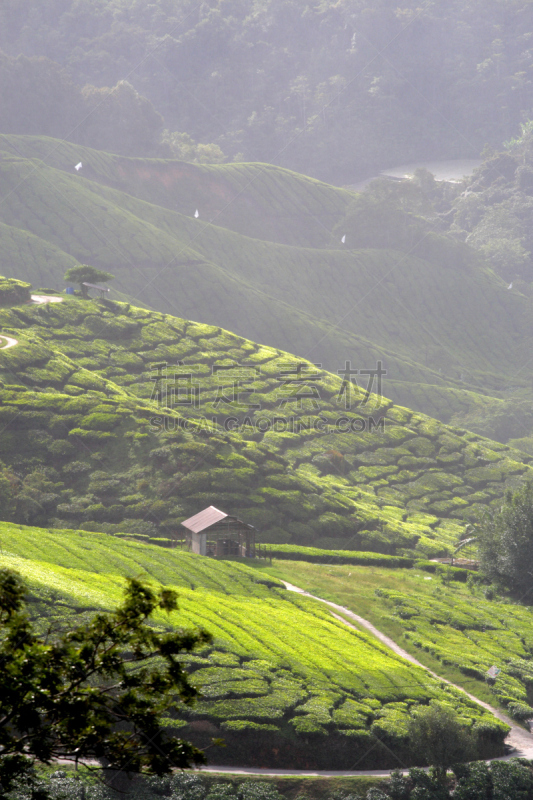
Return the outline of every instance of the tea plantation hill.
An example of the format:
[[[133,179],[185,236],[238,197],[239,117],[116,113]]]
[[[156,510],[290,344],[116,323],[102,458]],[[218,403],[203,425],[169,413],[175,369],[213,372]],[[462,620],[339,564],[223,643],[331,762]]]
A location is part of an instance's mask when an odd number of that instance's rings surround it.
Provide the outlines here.
[[[516,484],[531,475],[530,456],[461,429],[454,428],[363,391],[295,356],[251,342],[221,329],[117,303],[84,300],[65,295],[63,302],[43,305],[22,304],[0,309],[0,333],[18,340],[18,346],[0,350],[0,407],[1,511],[3,519],[62,528],[78,528],[164,539],[177,536],[180,521],[212,503],[244,518],[259,529],[262,541],[431,556],[446,553],[463,533],[465,521],[475,519],[481,510],[500,502],[507,486]]]
[[[498,704],[516,719],[524,720],[533,718],[532,670],[533,638],[533,617],[530,606],[510,602],[508,597],[499,597],[494,590],[481,582],[465,581],[464,570],[454,573],[463,580],[450,579],[455,574],[448,570],[435,574],[436,565],[428,563],[421,569],[388,569],[375,566],[370,568],[358,565],[338,566],[312,564],[301,561],[277,561],[267,571],[315,594],[348,608],[369,621],[429,668],[478,697],[493,705]],[[487,672],[495,664],[501,671],[494,680],[487,680]]]
[[[510,384],[531,396],[531,371],[526,365],[532,343],[531,300],[505,286],[468,247],[432,233],[426,236],[414,255],[385,248],[379,235],[371,249],[349,249],[333,231],[345,219],[352,193],[268,165],[248,164],[198,166],[175,161],[128,159],[37,137],[0,136],[0,268],[10,277],[20,277],[37,285],[61,287],[64,270],[81,260],[115,273],[117,290],[156,309],[233,330],[238,334],[309,358],[335,373],[349,360],[354,368],[369,369],[380,359],[388,371],[387,392],[395,401],[449,422],[454,414],[500,414]],[[531,419],[513,437],[526,436],[533,427]],[[77,174],[73,166],[81,160],[84,168]]]
[[[213,645],[183,659],[204,696],[195,706],[166,721],[170,728],[206,748],[214,737],[223,737],[227,746],[207,750],[210,763],[312,769],[388,768],[414,763],[407,737],[407,723],[416,710],[432,701],[453,707],[478,740],[477,758],[501,754],[508,727],[462,694],[397,656],[368,634],[348,628],[319,603],[286,591],[277,581],[248,566],[155,547],[100,534],[69,531],[48,531],[0,523],[0,566],[17,569],[30,586],[32,616],[45,630],[51,623],[55,630],[80,624],[93,612],[117,606],[127,576],[133,574],[178,588],[180,609],[168,616],[159,613],[154,622],[160,626],[202,626],[214,633]]]
[[[176,160],[128,158],[44,137],[0,134],[0,150],[3,154],[31,160],[33,168],[47,165],[75,177],[74,165],[81,161],[83,166],[78,176],[118,190],[123,193],[190,218],[197,207],[205,220],[213,218],[216,225],[249,237],[300,247],[323,247],[329,244],[331,228],[346,215],[352,193],[270,164],[246,164],[198,165]]]

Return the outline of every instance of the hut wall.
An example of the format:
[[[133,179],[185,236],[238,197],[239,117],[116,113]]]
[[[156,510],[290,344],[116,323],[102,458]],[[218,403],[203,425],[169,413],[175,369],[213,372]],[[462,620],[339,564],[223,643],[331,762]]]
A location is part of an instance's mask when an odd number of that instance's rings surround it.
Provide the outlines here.
[[[206,555],[207,534],[203,533],[192,533],[191,542],[191,548],[192,552],[201,555]]]

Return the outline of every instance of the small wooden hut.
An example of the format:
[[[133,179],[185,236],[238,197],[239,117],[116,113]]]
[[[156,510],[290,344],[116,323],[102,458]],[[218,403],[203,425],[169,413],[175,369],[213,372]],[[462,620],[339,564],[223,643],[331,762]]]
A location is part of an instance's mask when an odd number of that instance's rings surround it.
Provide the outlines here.
[[[256,529],[252,526],[233,516],[211,506],[181,523],[186,530],[186,546],[190,551],[198,554],[221,558],[235,556],[255,558],[255,543]]]
[[[88,290],[91,289],[96,291],[99,293],[99,297],[103,299],[105,297],[105,293],[110,291],[109,287],[104,287],[87,282],[83,282],[81,286],[86,287],[82,291],[88,295]]]

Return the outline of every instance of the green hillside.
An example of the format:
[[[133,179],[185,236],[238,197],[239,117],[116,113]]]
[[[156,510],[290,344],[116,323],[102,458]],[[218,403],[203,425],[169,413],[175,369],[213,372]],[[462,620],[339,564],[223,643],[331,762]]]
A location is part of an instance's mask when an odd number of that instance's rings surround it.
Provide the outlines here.
[[[531,370],[526,359],[531,347],[530,299],[507,286],[487,268],[471,248],[430,232],[412,253],[391,249],[378,229],[366,249],[350,249],[357,241],[341,245],[342,224],[350,220],[350,193],[269,165],[245,164],[201,166],[175,161],[128,159],[40,137],[1,136],[0,143],[0,234],[2,271],[40,285],[62,287],[64,269],[76,262],[88,262],[116,274],[115,289],[135,301],[180,317],[221,326],[240,335],[305,357],[336,373],[348,360],[356,369],[372,369],[379,359],[387,370],[387,393],[395,401],[450,422],[454,415],[480,414],[490,417],[511,386],[531,394]],[[505,436],[516,440],[530,434],[530,422]],[[80,160],[85,164],[79,174],[72,166]]]
[[[292,355],[257,344],[223,330],[123,304],[66,297],[59,303],[14,306],[0,310],[0,333],[17,339],[18,345],[0,351],[0,402],[3,518],[25,523],[161,538],[179,537],[179,521],[212,504],[239,514],[258,528],[261,540],[392,553],[439,555],[453,547],[466,522],[500,501],[506,489],[530,475],[531,456],[400,407]]]
[[[381,630],[385,632],[422,663],[484,700],[502,706],[518,720],[530,719],[533,714],[531,684],[531,658],[533,651],[533,621],[530,606],[509,602],[508,598],[498,596],[493,588],[475,581],[472,573],[468,584],[443,579],[436,574],[420,570],[383,569],[379,567],[318,565],[309,563],[277,561],[272,572],[311,592],[341,604],[368,619]],[[487,680],[487,672],[494,665],[501,670],[495,680]]]
[[[321,182],[300,174],[265,163],[209,165],[198,165],[176,160],[128,158],[45,137],[0,134],[0,152],[34,161],[34,167],[42,164],[105,185],[150,203],[191,217],[197,207],[201,212],[201,219],[249,237],[264,239],[296,246],[319,247],[328,244],[331,229],[344,216],[352,196],[350,192]],[[79,176],[74,172],[74,165],[82,161],[83,167]]]
[[[66,626],[75,620],[77,624],[93,611],[115,607],[120,598],[125,576],[133,574],[179,588],[180,610],[167,617],[162,614],[155,619],[157,625],[202,626],[214,633],[214,642],[195,655],[184,656],[194,684],[201,688],[203,697],[196,706],[166,723],[205,747],[213,736],[224,736],[226,748],[209,750],[210,763],[289,767],[336,768],[390,766],[412,761],[406,736],[408,719],[421,706],[433,701],[453,707],[477,736],[480,756],[500,753],[507,727],[461,694],[391,653],[373,637],[345,626],[317,602],[287,592],[279,583],[246,566],[115,539],[106,535],[64,531],[48,531],[0,523],[0,565],[18,570],[30,587],[32,615],[43,625]],[[254,738],[254,748],[248,747],[251,734]]]
[[[0,799],[98,800],[123,794],[137,800],[364,800],[528,800],[533,800],[533,612],[528,580],[533,538],[533,154],[533,0],[473,2],[299,2],[295,0],[0,0],[0,566],[4,624],[0,690],[14,702],[0,723]],[[209,773],[183,769],[189,744],[205,753]],[[30,662],[45,657],[57,664],[57,675]],[[104,702],[81,726],[78,710]],[[162,657],[168,659],[166,675],[148,674]],[[86,693],[72,704],[72,674]],[[162,697],[183,678],[173,705]],[[226,518],[196,525],[188,518]],[[269,771],[270,784],[250,779]],[[176,652],[176,631],[187,646]],[[2,745],[4,727],[14,747]]]

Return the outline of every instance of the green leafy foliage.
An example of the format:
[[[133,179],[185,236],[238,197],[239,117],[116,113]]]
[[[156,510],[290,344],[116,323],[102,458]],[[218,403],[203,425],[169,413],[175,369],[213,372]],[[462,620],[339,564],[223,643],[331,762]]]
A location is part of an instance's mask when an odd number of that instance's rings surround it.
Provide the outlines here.
[[[158,800],[162,797],[168,797],[172,800],[238,800],[281,800],[284,796],[273,781],[235,780],[217,775],[195,775],[185,772],[177,772],[173,775],[166,777],[154,777],[146,776],[130,782],[122,793],[132,800]],[[50,776],[42,776],[33,783],[33,787],[20,781],[16,789],[5,796],[12,800],[35,800],[43,792],[52,800],[77,800],[82,797],[88,800],[113,800],[121,792],[113,792],[97,781],[91,780],[91,776],[85,775],[81,769],[75,773],[64,769],[54,770]],[[290,797],[291,781],[279,788]]]
[[[434,564],[435,572],[427,572],[425,564],[410,570],[397,570],[380,567],[318,565],[297,561],[291,562],[275,561],[277,575],[317,596],[325,597],[343,605],[366,618],[397,641],[420,661],[482,699],[495,700],[518,720],[528,719],[532,713],[529,700],[533,675],[530,664],[533,645],[533,623],[529,605],[509,601],[509,597],[501,596],[472,573],[466,583],[452,570],[448,573],[438,573],[440,565]],[[489,669],[495,665],[500,671],[495,679],[490,678]]]
[[[97,282],[106,282],[113,279],[115,276],[103,270],[87,265],[79,265],[79,266],[69,268],[65,273],[64,280],[68,282],[74,282],[80,284],[80,288],[84,297],[87,297],[87,289],[83,284],[86,282],[96,283]]]
[[[74,84],[67,72],[51,59],[21,56],[11,57],[0,51],[0,94],[2,110],[1,127],[4,132],[35,134],[62,138],[76,129],[75,141],[129,155],[157,152],[163,120],[148,100],[140,95],[127,80],[113,81],[113,87],[86,85],[82,89]],[[25,93],[28,105],[20,104],[21,93]]]
[[[458,424],[502,441],[523,436],[531,428],[530,375],[523,369],[524,355],[531,348],[528,298],[496,280],[472,248],[444,235],[445,224],[434,220],[452,202],[444,188],[400,183],[379,190],[369,188],[362,197],[276,167],[254,164],[194,165],[163,159],[127,159],[60,141],[3,134],[0,141],[2,189],[9,201],[0,205],[0,262],[8,276],[59,288],[64,271],[90,259],[96,268],[115,274],[114,291],[148,302],[154,308],[227,328],[246,338],[298,353],[312,352],[315,360],[336,373],[347,362],[359,370],[372,369],[379,360],[388,371],[384,393],[402,405],[420,410],[448,422],[456,415]],[[202,352],[202,341],[166,351],[180,361],[191,351]],[[86,167],[74,175],[73,167],[81,158]],[[373,225],[365,224],[374,212],[382,215]],[[510,381],[515,388],[511,401],[506,396]],[[360,303],[360,296],[372,297],[372,303]],[[158,338],[157,328],[143,333]],[[94,246],[95,231],[99,231],[98,246]],[[365,388],[369,379],[357,377]],[[380,234],[390,230],[389,241]]]
[[[3,791],[11,789],[15,779],[30,775],[34,762],[48,763],[57,758],[76,759],[83,757],[103,759],[115,771],[136,772],[146,769],[159,775],[168,774],[172,768],[206,762],[203,754],[185,741],[167,736],[160,716],[180,703],[190,704],[197,695],[180,664],[179,656],[211,641],[210,635],[204,631],[180,631],[161,635],[146,623],[157,608],[168,613],[177,609],[176,594],[164,588],[158,593],[134,578],[128,580],[123,604],[113,613],[96,615],[87,625],[73,628],[68,634],[44,640],[38,636],[24,610],[25,587],[17,573],[5,569],[0,572],[0,625],[2,629],[0,656],[3,689],[0,704],[0,738],[2,746],[0,761],[0,779]]]
[[[454,764],[470,761],[474,745],[474,741],[472,735],[461,722],[456,713],[450,708],[440,707],[436,704],[431,704],[409,720],[408,727],[409,741],[413,751],[431,765],[435,777],[441,784],[445,784],[448,769]]]
[[[11,278],[0,278],[0,305],[10,305],[23,303],[30,301],[30,296],[31,284]]]
[[[370,789],[367,793],[367,800],[409,800],[422,797],[426,800],[449,800],[454,797],[460,800],[503,800],[510,797],[516,797],[522,800],[529,800],[533,793],[533,779],[530,763],[523,759],[513,759],[507,762],[495,762],[488,764],[481,762],[466,764],[459,763],[453,766],[453,776],[445,780],[442,774],[430,769],[429,774],[419,768],[411,769],[405,777],[399,770],[392,773],[390,781],[379,788]]]
[[[482,571],[489,580],[502,583],[518,597],[526,599],[531,587],[530,565],[533,553],[533,485],[529,482],[513,494],[508,493],[503,506],[491,515],[485,515],[479,526],[478,542]]]
[[[411,567],[414,563],[412,559],[371,553],[330,550],[322,550],[318,548],[293,545],[279,545],[265,547],[264,553],[265,557],[272,557],[277,559],[300,560],[312,563],[343,564],[355,564],[396,568],[401,567]]]
[[[236,2],[227,7],[206,6],[196,14],[187,0],[124,6],[119,0],[106,0],[99,5],[97,22],[87,30],[87,6],[71,0],[52,6],[45,14],[38,0],[30,0],[22,6],[9,2],[2,8],[0,46],[9,54],[30,53],[54,60],[5,58],[4,83],[15,87],[10,104],[3,101],[2,130],[43,133],[129,154],[153,151],[164,122],[171,131],[185,131],[198,142],[214,142],[233,156],[243,150],[247,160],[270,161],[275,153],[282,164],[345,184],[348,176],[375,174],[383,166],[422,158],[476,156],[486,142],[499,145],[523,119],[523,112],[529,109],[528,76],[532,59],[526,46],[531,24],[522,4],[510,5],[442,2],[430,7],[358,4],[302,6],[294,0],[265,0],[251,12],[247,4]],[[15,101],[35,83],[34,93],[28,97],[33,114]],[[116,81],[126,73],[136,88]],[[393,43],[389,59],[376,57]],[[73,82],[85,87],[81,98]],[[156,52],[159,69],[152,68]],[[446,108],[446,120],[438,110]]]

